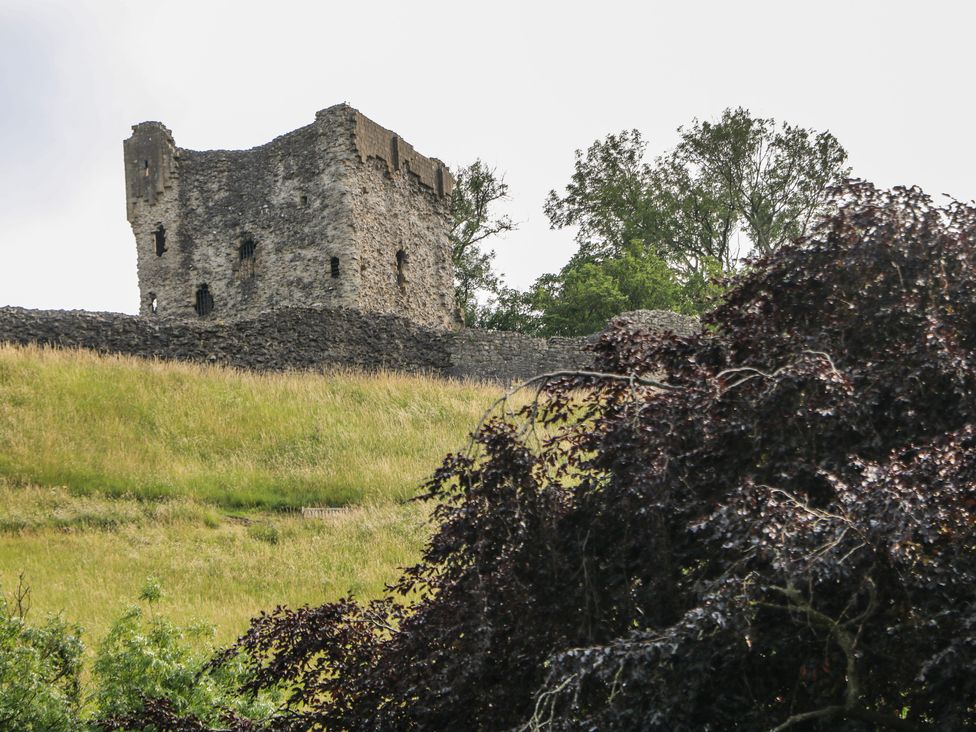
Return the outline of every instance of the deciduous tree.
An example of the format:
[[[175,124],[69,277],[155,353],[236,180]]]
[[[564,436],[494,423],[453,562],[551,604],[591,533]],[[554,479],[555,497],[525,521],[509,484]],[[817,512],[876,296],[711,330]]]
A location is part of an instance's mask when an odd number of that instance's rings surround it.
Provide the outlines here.
[[[450,234],[455,281],[455,299],[467,325],[474,325],[478,316],[478,294],[492,294],[497,295],[502,287],[500,276],[493,269],[495,253],[483,245],[489,238],[514,230],[516,225],[509,216],[495,212],[496,205],[508,197],[508,188],[503,176],[480,160],[454,171],[455,183],[451,198],[452,229]]]
[[[650,287],[661,279],[649,279],[642,289],[648,298],[607,299],[599,309],[612,311],[615,305],[633,309],[661,306],[701,312],[710,305],[702,283],[717,275],[734,273],[745,253],[767,255],[786,242],[804,235],[814,221],[827,212],[829,191],[847,176],[846,153],[833,135],[753,116],[745,109],[726,110],[717,122],[696,121],[680,131],[680,142],[674,150],[652,161],[646,160],[646,144],[637,130],[612,134],[576,154],[575,170],[563,194],[551,191],[544,208],[554,228],[576,226],[578,251],[558,275],[537,284],[544,296],[535,300],[542,313],[539,330],[546,334],[570,334],[559,311],[573,307],[568,301],[578,299],[579,280],[592,280],[596,271],[590,265],[618,262],[637,253],[652,262],[665,261],[679,287],[667,286],[652,295]],[[619,272],[635,273],[634,266],[614,266]],[[614,288],[604,282],[601,289],[610,294]]]

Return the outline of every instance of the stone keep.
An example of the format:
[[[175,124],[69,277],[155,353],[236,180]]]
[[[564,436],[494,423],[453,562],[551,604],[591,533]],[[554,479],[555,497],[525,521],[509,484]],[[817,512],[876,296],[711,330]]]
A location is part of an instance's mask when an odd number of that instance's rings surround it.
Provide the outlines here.
[[[315,122],[248,151],[194,151],[176,147],[172,134],[161,122],[139,123],[124,144],[127,215],[136,239],[142,315],[191,319],[241,319],[284,308],[340,308],[397,314],[422,325],[443,328],[459,326],[454,301],[450,230],[450,198],[454,182],[444,163],[417,153],[408,143],[345,104],[317,112]]]

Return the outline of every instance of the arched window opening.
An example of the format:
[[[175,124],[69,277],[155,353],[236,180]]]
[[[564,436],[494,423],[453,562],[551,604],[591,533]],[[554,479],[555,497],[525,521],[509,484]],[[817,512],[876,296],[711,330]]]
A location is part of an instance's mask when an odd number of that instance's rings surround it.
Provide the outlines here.
[[[194,308],[199,317],[203,317],[211,313],[214,308],[214,301],[207,284],[201,284],[196,291]]]
[[[158,300],[157,296],[154,292],[150,292],[148,295],[150,314],[155,315],[158,311]]]
[[[156,256],[161,257],[166,250],[166,234],[164,226],[160,222],[153,233]]]
[[[339,257],[333,256],[330,261],[330,270],[332,278],[338,278],[340,275],[340,270]]]
[[[240,261],[251,260],[255,258],[256,242],[250,237],[246,237],[239,246],[239,255]]]
[[[405,252],[403,249],[399,249],[396,254],[397,282],[398,286],[403,287],[406,281],[405,274],[405,269],[407,257]]]

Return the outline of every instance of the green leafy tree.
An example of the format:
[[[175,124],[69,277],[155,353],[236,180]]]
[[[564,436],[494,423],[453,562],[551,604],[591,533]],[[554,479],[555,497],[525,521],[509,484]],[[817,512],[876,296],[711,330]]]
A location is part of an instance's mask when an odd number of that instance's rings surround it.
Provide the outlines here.
[[[508,198],[508,187],[501,175],[480,160],[454,171],[455,183],[451,199],[452,228],[450,236],[455,277],[455,299],[466,325],[475,325],[479,313],[478,294],[498,295],[503,288],[500,276],[493,269],[495,251],[483,247],[487,239],[516,229],[516,224],[506,215],[496,215],[495,204]]]
[[[774,119],[753,118],[746,109],[726,110],[717,123],[695,120],[687,129],[681,128],[681,141],[668,162],[697,173],[698,187],[703,191],[714,191],[718,194],[750,241],[758,254],[767,255],[786,242],[805,235],[815,219],[825,213],[830,190],[849,175],[846,151],[831,133],[814,131],[785,123],[778,125]]]
[[[552,275],[537,280],[533,303],[541,315],[538,319],[538,332],[547,335],[582,335],[598,331],[614,316],[624,311],[642,309],[669,309],[687,313],[695,312],[700,281],[692,278],[682,283],[663,259],[642,249],[640,242],[634,241],[618,255],[597,261],[578,260],[556,277]]]
[[[540,321],[533,291],[524,292],[513,288],[501,286],[489,303],[478,308],[477,317],[475,324],[479,327],[494,330],[513,331],[536,335],[540,328]]]
[[[548,281],[549,287],[537,282],[536,302],[543,313],[540,320],[542,332],[547,335],[574,335],[598,331],[609,317],[626,309],[627,298],[621,291],[615,279],[598,263],[584,262],[566,272],[557,282]]]
[[[661,239],[656,234],[661,228],[660,214],[651,194],[655,185],[654,170],[644,161],[646,145],[637,129],[608,135],[604,140],[594,142],[586,151],[576,150],[575,170],[562,198],[551,190],[544,207],[552,228],[577,226],[578,259],[601,259],[619,255],[624,247],[633,241],[651,245]]]
[[[829,191],[849,176],[845,151],[832,134],[751,116],[747,109],[726,110],[717,123],[696,120],[688,127],[679,129],[680,141],[676,149],[651,162],[646,160],[646,144],[637,130],[612,134],[576,154],[575,171],[562,196],[551,190],[544,209],[554,229],[577,225],[578,258],[617,257],[630,242],[638,241],[682,272],[703,270],[709,261],[719,261],[725,270],[733,270],[747,247],[736,246],[737,234],[743,234],[759,254],[768,254],[786,241],[806,234],[812,222],[826,212]]]
[[[637,129],[613,134],[576,153],[575,170],[563,194],[551,191],[544,207],[553,228],[576,226],[577,253],[561,272],[535,283],[540,332],[549,334],[587,332],[600,327],[595,313],[617,315],[619,306],[631,309],[660,307],[685,312],[703,312],[717,291],[713,279],[734,272],[745,253],[769,254],[785,242],[806,234],[814,221],[827,212],[829,191],[847,177],[846,153],[833,135],[752,116],[746,109],[726,110],[717,123],[696,121],[680,130],[680,142],[674,150],[650,162],[646,158],[646,144]],[[671,278],[661,275],[662,264],[670,270]],[[647,266],[640,266],[633,259],[647,259]],[[600,292],[609,299],[598,304]]]

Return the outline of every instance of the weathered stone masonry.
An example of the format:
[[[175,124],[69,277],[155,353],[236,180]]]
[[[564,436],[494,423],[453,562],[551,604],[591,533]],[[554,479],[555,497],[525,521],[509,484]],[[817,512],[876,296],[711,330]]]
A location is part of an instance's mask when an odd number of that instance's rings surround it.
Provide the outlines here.
[[[177,147],[170,131],[158,121],[134,125],[132,136],[124,142],[127,214],[136,239],[142,315],[189,320],[245,319],[287,308],[343,308],[361,312],[394,313],[422,325],[449,328],[459,325],[453,298],[449,212],[453,179],[442,162],[419,154],[409,144],[345,104],[319,111],[313,123],[248,151],[193,151]]]
[[[340,309],[290,309],[262,315],[252,320],[187,322],[119,314],[78,311],[45,311],[0,306],[0,342],[84,348],[103,353],[118,353],[142,357],[219,364],[260,371],[305,370],[319,371],[348,366],[371,370],[380,368],[429,373],[449,377],[509,382],[523,380],[543,372],[589,367],[593,358],[585,349],[588,338],[535,338],[521,334],[471,329],[458,332],[426,328],[394,315],[368,315]],[[638,326],[687,334],[698,330],[697,319],[653,310],[636,318]]]

